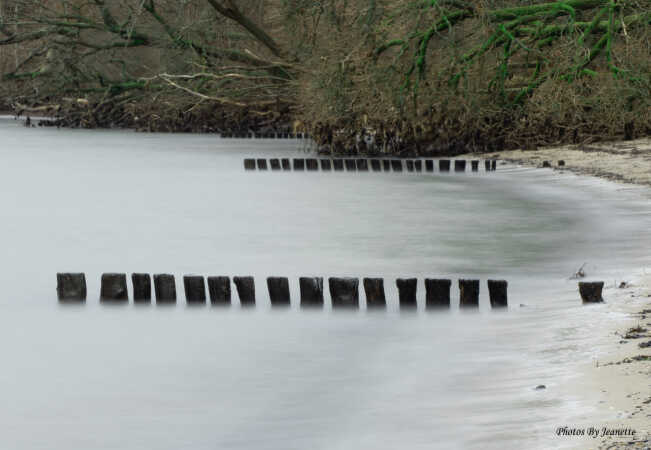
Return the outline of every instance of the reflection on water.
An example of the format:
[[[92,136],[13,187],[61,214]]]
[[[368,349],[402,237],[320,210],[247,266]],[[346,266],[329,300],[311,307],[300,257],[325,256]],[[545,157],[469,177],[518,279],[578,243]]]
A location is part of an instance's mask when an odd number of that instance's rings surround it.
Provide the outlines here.
[[[219,140],[214,137],[22,128],[12,121],[0,121],[0,173],[3,239],[0,310],[0,339],[2,350],[0,433],[3,447],[21,449],[176,449],[253,448],[257,449],[541,448],[574,444],[554,439],[553,428],[585,416],[587,407],[577,398],[562,397],[557,389],[575,375],[574,366],[599,352],[590,339],[612,315],[606,305],[581,307],[575,283],[566,278],[586,261],[588,275],[613,283],[646,263],[651,218],[647,192],[545,171],[501,167],[489,174],[338,173],[244,173],[243,156],[292,157],[302,150],[296,141]],[[388,311],[299,310],[298,276],[385,276]],[[175,308],[98,305],[99,281],[102,272],[176,273],[179,302]],[[185,307],[180,281],[183,274],[256,276],[257,307],[241,310],[235,292],[233,308]],[[55,297],[56,271],[86,271],[90,300],[82,307],[59,306]],[[452,310],[432,313],[424,310],[424,277],[453,278]],[[271,310],[264,278],[272,275],[289,277],[293,308]],[[459,311],[456,278],[482,278],[479,311]],[[419,312],[399,312],[395,278],[418,277]],[[509,279],[509,311],[490,311],[485,279]]]

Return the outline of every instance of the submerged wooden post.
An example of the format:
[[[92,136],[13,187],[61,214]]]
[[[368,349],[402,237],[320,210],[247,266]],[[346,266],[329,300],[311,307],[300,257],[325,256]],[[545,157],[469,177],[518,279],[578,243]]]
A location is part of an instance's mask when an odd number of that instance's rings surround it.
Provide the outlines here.
[[[433,160],[426,160],[425,163],[425,167],[426,171],[431,172],[433,172],[434,168],[434,165]]]
[[[491,171],[495,171],[496,170],[497,160],[492,160],[491,163]]]
[[[445,160],[441,159],[443,160],[439,160],[439,171],[442,172],[449,172],[451,163],[450,160]]]
[[[276,158],[274,158],[269,160],[271,170],[280,170],[281,168],[280,160]]]
[[[356,163],[355,159],[346,159],[345,162],[345,167],[347,171],[356,171]]]
[[[335,171],[343,171],[344,169],[344,161],[341,159],[334,159],[333,162],[333,167]]]
[[[401,160],[393,159],[395,160],[391,160],[391,166],[393,171],[396,172],[400,172],[403,170],[402,166],[402,162]]]
[[[437,308],[450,308],[450,299],[451,279],[425,279],[426,297],[426,308],[430,309]]]
[[[420,160],[415,160],[414,163],[414,167],[417,172],[423,171],[422,170],[422,161]]]
[[[464,160],[455,160],[454,163],[455,163],[454,166],[455,172],[462,172],[466,170],[466,161]]]
[[[258,170],[267,170],[267,160],[265,159],[257,159],[257,164]]]
[[[87,295],[87,289],[85,275],[84,273],[57,273],[57,292],[58,300],[62,302],[85,302]]]
[[[478,307],[479,303],[479,280],[471,280],[461,279],[458,281],[460,292],[460,307]]]
[[[506,280],[487,280],[488,287],[491,307],[495,308],[500,307],[508,307],[507,290],[508,284]]]
[[[301,158],[294,158],[293,161],[293,167],[294,171],[303,171],[305,168],[305,159]]]
[[[356,278],[342,278],[332,277],[328,279],[329,283],[329,289],[332,301],[333,308],[359,308],[359,297],[358,290],[359,280]]]
[[[183,278],[184,282],[184,287],[187,304],[206,304],[206,294],[205,281],[203,276],[187,275]]]
[[[176,294],[175,279],[173,275],[169,274],[155,274],[153,278],[154,278],[154,286],[156,298],[156,303],[176,303]]]
[[[387,159],[383,159],[382,161],[383,171],[390,171],[391,169],[391,161]]]
[[[128,291],[127,287],[126,274],[120,273],[104,273],[101,277],[100,301],[128,301]]]
[[[487,172],[491,170],[491,164],[490,160],[486,160],[484,161],[485,171]]]
[[[403,279],[400,278],[396,280],[396,285],[399,291],[399,300],[400,308],[404,309],[407,308],[412,308],[412,309],[417,307],[417,299],[416,295],[417,289],[417,279],[413,278]]]
[[[285,277],[267,277],[267,283],[271,304],[273,306],[290,306],[290,295],[288,279]]]
[[[245,170],[255,170],[256,164],[255,159],[244,159],[244,166]]]
[[[602,293],[604,282],[580,282],[578,283],[580,295],[583,303],[598,303],[603,302]]]
[[[236,286],[241,306],[251,306],[255,305],[255,289],[254,278],[251,276],[233,276],[233,281]]]
[[[133,297],[135,303],[151,303],[151,276],[147,273],[132,273]]]
[[[312,158],[308,158],[307,160],[306,158],[306,166],[308,171],[317,171],[318,169],[318,163],[317,159]]]
[[[207,279],[208,283],[208,287],[211,303],[215,305],[222,304],[231,304],[231,293],[230,278],[227,276],[212,276]]]
[[[356,160],[356,166],[358,171],[368,171],[368,163],[366,159],[361,158]]]
[[[321,165],[321,169],[324,171],[330,171],[331,169],[331,161],[328,159],[321,159],[320,161]]]
[[[288,158],[285,158],[281,159],[281,164],[283,171],[287,171],[291,170],[290,160]]]
[[[371,167],[374,172],[377,172],[382,170],[381,165],[381,161],[377,159],[372,159],[371,162]]]
[[[412,160],[406,160],[405,163],[406,163],[406,167],[407,171],[412,172],[414,171],[414,161]]]
[[[381,278],[363,278],[363,284],[366,297],[367,309],[386,308],[386,302],[383,279]]]
[[[323,288],[323,277],[299,277],[300,293],[300,301],[301,307],[323,307],[324,303]]]
[[[471,169],[473,172],[477,172],[479,169],[479,161],[477,160],[472,160],[471,163]]]

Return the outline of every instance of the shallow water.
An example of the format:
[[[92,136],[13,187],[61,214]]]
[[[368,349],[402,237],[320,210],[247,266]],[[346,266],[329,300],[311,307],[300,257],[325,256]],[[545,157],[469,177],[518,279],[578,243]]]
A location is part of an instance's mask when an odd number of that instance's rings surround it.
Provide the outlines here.
[[[149,134],[115,131],[28,129],[11,120],[0,120],[1,273],[0,336],[4,370],[0,371],[0,444],[11,449],[204,449],[225,448],[246,449],[545,448],[576,444],[553,435],[556,427],[581,421],[594,411],[579,397],[569,398],[556,389],[576,377],[576,364],[599,354],[590,337],[615,318],[606,305],[581,307],[572,273],[586,261],[588,275],[611,284],[650,262],[651,216],[648,191],[550,171],[504,166],[489,174],[311,173],[244,172],[241,159],[248,156],[277,157],[301,155],[306,146],[295,140],[221,140],[213,136]],[[298,307],[298,276],[384,276],[389,306],[386,312],[301,311]],[[100,306],[97,299],[101,272],[176,273],[179,304],[174,308]],[[256,276],[258,304],[254,310],[230,308],[186,308],[179,280],[184,273]],[[89,301],[82,307],[63,307],[56,302],[55,273],[84,270],[88,280]],[[448,312],[424,312],[424,277],[453,278],[453,308]],[[264,278],[273,275],[290,277],[293,308],[279,311],[270,308]],[[399,313],[394,278],[402,276],[419,277],[419,312]],[[458,310],[456,278],[481,277],[480,309],[472,312]],[[509,281],[509,311],[490,311],[485,279],[502,277]]]

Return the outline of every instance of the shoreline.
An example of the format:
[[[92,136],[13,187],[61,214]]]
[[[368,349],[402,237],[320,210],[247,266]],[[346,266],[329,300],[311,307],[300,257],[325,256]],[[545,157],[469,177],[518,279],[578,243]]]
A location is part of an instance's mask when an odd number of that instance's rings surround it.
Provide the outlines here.
[[[564,388],[567,396],[578,396],[588,405],[593,406],[596,413],[581,424],[575,424],[574,428],[585,431],[585,436],[558,436],[559,439],[573,439],[576,448],[587,449],[647,449],[651,447],[651,268],[643,268],[622,287],[611,284],[604,285],[604,298],[609,312],[624,315],[625,319],[613,321],[611,325],[595,338],[595,347],[599,352],[598,358],[581,363],[577,379]],[[530,167],[547,167],[553,170],[596,177],[616,182],[651,187],[651,137],[632,141],[571,145],[526,151],[517,150],[464,155],[470,157],[494,158]],[[603,436],[605,430],[619,430],[623,432],[621,436]],[[588,428],[599,430],[596,437],[588,436]],[[632,436],[629,430],[636,430]]]

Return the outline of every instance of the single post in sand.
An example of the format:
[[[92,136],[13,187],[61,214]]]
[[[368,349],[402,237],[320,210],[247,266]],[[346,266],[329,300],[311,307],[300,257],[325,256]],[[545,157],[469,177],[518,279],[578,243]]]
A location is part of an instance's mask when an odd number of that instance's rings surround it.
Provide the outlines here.
[[[507,294],[507,290],[508,284],[506,280],[488,280],[487,282],[489,293],[491,308],[508,307]]]
[[[598,303],[603,302],[602,293],[604,282],[580,282],[578,283],[580,295],[583,303]]]

